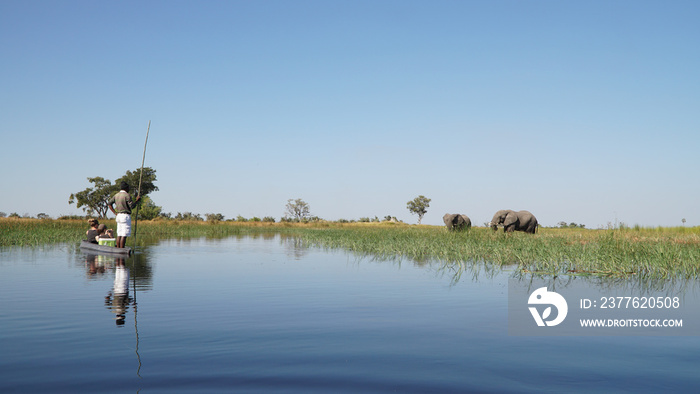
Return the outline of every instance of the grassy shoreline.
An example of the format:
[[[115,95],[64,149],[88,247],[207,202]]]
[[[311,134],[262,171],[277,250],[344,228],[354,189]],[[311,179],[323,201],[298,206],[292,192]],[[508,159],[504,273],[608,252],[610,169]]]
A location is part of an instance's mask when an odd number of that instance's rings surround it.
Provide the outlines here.
[[[516,264],[522,271],[554,274],[563,273],[582,275],[638,275],[646,277],[700,277],[700,227],[648,228],[630,228],[611,230],[567,229],[539,229],[535,236],[522,233],[505,234],[485,228],[474,228],[466,232],[449,232],[439,226],[421,226],[387,223],[353,223],[347,224],[326,222],[303,224],[294,223],[228,222],[140,221],[137,227],[137,236],[152,239],[211,237],[221,238],[235,235],[277,233],[300,237],[306,246],[348,250],[358,254],[384,259],[403,258],[419,261],[437,260],[449,263],[474,261],[502,265]],[[1,218],[0,223],[0,247],[15,246],[34,246],[57,243],[78,243],[84,236],[88,224],[81,220],[61,220],[15,219]],[[113,220],[105,220],[107,227],[117,227]]]
[[[305,241],[314,246],[346,249],[361,254],[371,255],[380,258],[405,257],[418,261],[427,260],[437,260],[449,263],[469,261],[490,263],[500,265],[515,265],[523,271],[548,274],[600,275],[604,276],[633,275],[656,277],[700,277],[700,228],[673,228],[606,230],[566,229],[540,229],[535,236],[522,233],[505,234],[485,228],[475,228],[467,232],[449,232],[439,227],[424,227],[410,226],[389,231],[367,228],[363,230],[331,229],[308,230],[304,237]]]

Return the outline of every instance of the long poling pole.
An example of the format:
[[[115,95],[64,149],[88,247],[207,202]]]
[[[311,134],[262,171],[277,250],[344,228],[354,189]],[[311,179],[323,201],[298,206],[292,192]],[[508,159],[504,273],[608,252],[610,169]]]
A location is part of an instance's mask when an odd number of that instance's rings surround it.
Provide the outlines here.
[[[141,379],[140,370],[142,365],[139,352],[139,338],[137,320],[137,308],[138,308],[136,300],[136,259],[133,266],[134,271],[133,276],[133,286],[134,294],[133,303],[134,319],[136,343],[135,352],[137,356],[138,362],[137,376]],[[147,144],[150,128],[151,121],[149,120],[142,159],[137,196],[140,196],[143,172]],[[138,214],[140,204],[137,206],[134,221],[134,246],[135,248]]]
[[[139,196],[141,191],[141,187],[145,157],[147,144],[150,128],[151,121],[149,120],[146,137],[144,145],[141,168],[138,188],[138,192],[137,196]],[[135,245],[137,226],[138,212],[140,204],[136,208],[135,220],[134,227],[134,247]]]

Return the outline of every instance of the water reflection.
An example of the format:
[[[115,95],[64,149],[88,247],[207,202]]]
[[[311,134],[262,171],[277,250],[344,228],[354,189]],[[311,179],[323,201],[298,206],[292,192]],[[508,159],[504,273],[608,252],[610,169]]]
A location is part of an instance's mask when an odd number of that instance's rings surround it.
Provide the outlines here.
[[[128,258],[116,256],[93,254],[82,254],[87,280],[102,280],[113,273],[112,287],[107,290],[107,294],[104,298],[104,306],[114,314],[116,326],[124,326],[130,307],[136,314],[136,291],[147,291],[152,290],[153,276],[153,268],[149,260],[150,254],[147,248],[142,248]]]
[[[681,294],[698,291],[700,287],[699,279],[678,277],[674,278],[653,278],[636,275],[614,276],[579,275],[544,274],[535,273],[515,269],[511,277],[526,285],[536,282],[540,285],[544,283],[550,290],[563,289],[581,284],[601,290],[614,290],[643,295],[663,293],[668,295],[675,294]]]
[[[105,256],[101,256],[93,254],[87,254],[85,260],[85,265],[87,269],[87,275],[88,279],[98,279],[104,276],[106,271],[107,265],[111,259]]]
[[[114,272],[115,274],[113,288],[105,298],[105,306],[113,312],[116,315],[115,320],[118,326],[124,325],[126,317],[126,311],[128,307],[133,301],[133,299],[129,297],[129,276],[130,272],[125,263],[124,258],[116,257]]]
[[[85,254],[85,263],[88,279],[95,280],[101,278],[107,273],[113,271],[114,279],[111,287],[104,299],[105,308],[113,313],[116,326],[121,327],[125,326],[127,314],[131,306],[133,316],[135,335],[135,353],[138,361],[137,376],[141,378],[140,372],[142,365],[139,350],[139,337],[137,316],[138,312],[138,306],[136,301],[137,285],[136,275],[131,276],[131,270],[127,265],[127,260],[123,257],[103,255]],[[152,285],[152,269],[148,263],[147,254],[134,254],[129,259],[129,265],[137,272],[141,273],[141,283],[140,290],[151,289]]]
[[[153,277],[152,254],[151,245],[137,247],[135,252],[127,258],[121,258],[130,271],[130,276],[134,282],[133,286],[137,287],[139,291],[146,290],[151,290],[153,285]],[[84,266],[86,270],[86,277],[90,280],[101,280],[115,268],[117,259],[117,256],[86,253],[77,246],[68,250],[71,258],[77,266]]]
[[[292,257],[296,260],[300,260],[309,253],[310,248],[305,244],[302,238],[295,236],[290,236],[284,235],[280,237],[280,242],[284,247],[286,255]]]

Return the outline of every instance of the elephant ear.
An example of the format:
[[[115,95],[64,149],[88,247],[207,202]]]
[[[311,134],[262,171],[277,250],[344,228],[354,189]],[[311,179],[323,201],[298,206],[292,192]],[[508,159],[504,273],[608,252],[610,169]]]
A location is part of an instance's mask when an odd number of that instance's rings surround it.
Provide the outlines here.
[[[444,223],[449,225],[449,224],[453,223],[453,222],[455,215],[456,214],[445,214],[443,217],[443,219]]]
[[[513,224],[517,223],[518,219],[517,214],[514,212],[508,212],[505,218],[504,223],[504,227],[507,226],[513,225]]]

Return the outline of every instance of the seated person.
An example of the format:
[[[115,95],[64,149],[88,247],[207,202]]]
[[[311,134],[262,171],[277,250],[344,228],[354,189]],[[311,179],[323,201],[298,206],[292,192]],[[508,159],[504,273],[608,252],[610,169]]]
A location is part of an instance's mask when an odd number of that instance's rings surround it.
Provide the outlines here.
[[[99,223],[96,219],[92,218],[88,220],[88,224],[92,227],[86,232],[87,240],[88,242],[97,244],[98,242],[99,241],[95,238],[99,235],[98,228]]]
[[[106,226],[103,224],[99,224],[97,227],[97,231],[98,233],[96,237],[95,237],[98,242],[99,242],[100,238],[107,238],[105,234],[106,232]]]
[[[96,239],[100,245],[104,244],[112,246],[114,246],[114,242],[111,243],[109,242],[104,243],[100,241],[115,241],[114,238],[114,234],[112,229],[107,229],[105,225],[103,224],[99,224],[97,228],[98,232],[98,236],[96,236]]]

